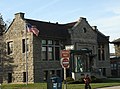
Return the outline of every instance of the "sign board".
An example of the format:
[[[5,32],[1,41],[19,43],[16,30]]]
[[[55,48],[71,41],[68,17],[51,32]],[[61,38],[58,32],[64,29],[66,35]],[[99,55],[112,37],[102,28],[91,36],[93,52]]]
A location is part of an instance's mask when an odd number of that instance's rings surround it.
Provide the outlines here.
[[[74,45],[69,45],[65,46],[65,49],[68,50],[74,50]]]
[[[62,58],[61,60],[61,64],[63,68],[69,68],[69,58]]]
[[[70,58],[70,51],[68,50],[61,50],[61,58]]]

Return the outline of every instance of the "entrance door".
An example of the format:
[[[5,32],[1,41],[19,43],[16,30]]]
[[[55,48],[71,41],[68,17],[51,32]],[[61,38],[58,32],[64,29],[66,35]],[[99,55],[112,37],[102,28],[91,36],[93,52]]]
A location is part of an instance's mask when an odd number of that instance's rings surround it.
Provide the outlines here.
[[[12,81],[12,73],[8,73],[8,83],[11,83]]]

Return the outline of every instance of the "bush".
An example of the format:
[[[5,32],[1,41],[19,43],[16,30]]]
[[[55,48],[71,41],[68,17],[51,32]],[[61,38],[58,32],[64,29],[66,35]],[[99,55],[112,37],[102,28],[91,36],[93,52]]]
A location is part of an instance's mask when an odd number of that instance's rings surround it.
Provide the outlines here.
[[[84,83],[84,78],[80,78],[79,81],[79,83]]]
[[[70,77],[67,77],[66,80],[67,82],[74,81],[74,79]]]
[[[66,80],[67,83],[70,84],[77,84],[84,83],[83,78],[77,79],[79,80],[74,80],[73,78],[69,77],[67,77]]]
[[[95,76],[91,76],[91,80],[93,81],[90,82],[95,83],[101,83],[105,82],[105,79],[101,78],[96,78]]]

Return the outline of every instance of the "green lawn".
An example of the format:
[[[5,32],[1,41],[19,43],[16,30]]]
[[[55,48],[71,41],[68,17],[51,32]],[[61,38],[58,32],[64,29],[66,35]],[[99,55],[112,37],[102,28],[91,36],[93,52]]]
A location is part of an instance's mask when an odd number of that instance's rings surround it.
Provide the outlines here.
[[[33,84],[27,84],[29,85],[23,84],[8,84],[2,85],[0,89],[47,89],[47,84],[45,83],[37,83]],[[117,81],[118,82],[113,81],[115,82],[105,83],[91,83],[91,85],[92,89],[99,88],[97,87],[102,87],[111,86],[120,85],[120,80],[119,82]],[[84,89],[84,84],[67,84],[67,89]],[[65,85],[63,84],[62,84],[63,86]],[[62,87],[62,89],[63,89],[63,88]]]

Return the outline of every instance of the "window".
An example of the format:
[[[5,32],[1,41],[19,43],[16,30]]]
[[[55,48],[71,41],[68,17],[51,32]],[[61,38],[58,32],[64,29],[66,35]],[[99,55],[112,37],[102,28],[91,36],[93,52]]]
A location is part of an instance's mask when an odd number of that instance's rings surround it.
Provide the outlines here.
[[[25,43],[25,39],[22,39],[22,53],[25,53],[25,50],[27,50],[28,52],[29,48],[29,44],[28,37],[26,42]],[[28,48],[25,49],[26,46]],[[24,44],[26,43],[26,45]]]
[[[87,31],[85,27],[83,29],[83,33],[86,33]]]
[[[106,68],[99,68],[99,72],[104,76],[106,76]]]
[[[112,63],[111,65],[111,69],[113,70],[114,69],[114,65]]]
[[[48,73],[47,69],[45,72],[44,70],[44,79],[42,80],[46,81],[47,79]]]
[[[50,75],[54,75],[55,74],[55,70],[50,70]]]
[[[25,39],[22,39],[22,53],[25,53]]]
[[[53,56],[53,47],[48,47],[48,60],[53,60],[54,59]]]
[[[47,60],[47,47],[42,47],[42,58],[43,60]]]
[[[57,40],[42,40],[42,60],[50,60],[48,61],[55,60],[59,60],[60,58],[60,47],[59,42],[61,41]]]
[[[46,40],[42,40],[42,45],[46,45],[47,44]]]
[[[106,68],[103,68],[102,72],[105,77],[106,75]]]
[[[13,53],[13,41],[11,41],[7,43],[7,51],[8,55]]]
[[[55,58],[56,60],[60,60],[60,48],[59,47],[55,47]]]
[[[48,45],[52,45],[53,43],[53,41],[52,40],[48,40]]]
[[[61,70],[57,70],[56,73],[57,76],[61,77]]]
[[[55,45],[59,45],[59,41],[57,40],[54,41]]]
[[[11,83],[12,81],[12,73],[8,73],[8,83]]]
[[[105,60],[105,57],[104,46],[103,44],[99,44],[98,47],[98,59],[101,60]]]
[[[113,70],[117,70],[118,68],[118,67],[116,63],[112,63],[114,64],[111,64],[111,69]]]
[[[26,72],[23,72],[23,82],[26,82]]]

